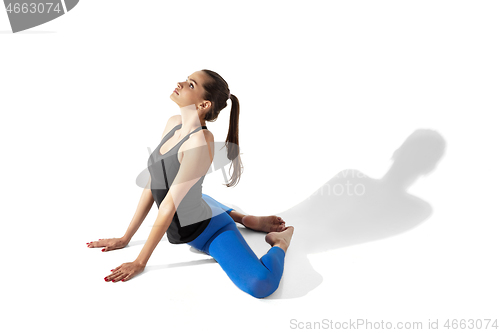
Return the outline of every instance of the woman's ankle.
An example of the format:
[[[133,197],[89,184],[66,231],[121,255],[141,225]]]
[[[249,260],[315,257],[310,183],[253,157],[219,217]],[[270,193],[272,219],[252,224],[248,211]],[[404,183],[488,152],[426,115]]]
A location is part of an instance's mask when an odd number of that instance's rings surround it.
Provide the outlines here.
[[[284,250],[285,254],[288,248],[288,244],[283,240],[278,240],[280,241],[276,241],[272,246],[273,247],[278,247]]]

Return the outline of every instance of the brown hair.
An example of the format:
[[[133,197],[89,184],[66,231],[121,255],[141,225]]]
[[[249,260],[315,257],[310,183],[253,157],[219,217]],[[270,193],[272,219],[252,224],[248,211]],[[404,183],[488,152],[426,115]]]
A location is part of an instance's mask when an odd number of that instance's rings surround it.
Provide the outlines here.
[[[228,134],[226,140],[227,157],[230,160],[233,167],[233,172],[229,183],[224,185],[228,187],[236,185],[240,178],[243,170],[243,167],[240,156],[239,141],[239,100],[235,95],[231,94],[227,82],[217,73],[207,69],[201,70],[211,78],[203,87],[205,92],[204,100],[209,100],[212,106],[205,116],[205,121],[214,122],[218,117],[220,111],[226,107],[228,98],[231,98],[231,108]],[[229,147],[227,143],[231,143]]]

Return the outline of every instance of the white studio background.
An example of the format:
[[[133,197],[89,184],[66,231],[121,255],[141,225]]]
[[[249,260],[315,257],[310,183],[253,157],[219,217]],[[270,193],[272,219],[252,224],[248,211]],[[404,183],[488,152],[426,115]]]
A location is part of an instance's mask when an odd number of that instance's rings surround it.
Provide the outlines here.
[[[2,165],[2,299],[7,306],[0,320],[10,333],[46,329],[56,332],[118,329],[122,332],[181,329],[188,332],[211,327],[224,331],[294,330],[290,321],[345,321],[363,319],[375,322],[421,321],[426,329],[428,320],[465,319],[494,319],[498,312],[498,193],[497,115],[499,111],[500,5],[497,1],[254,1],[250,2],[192,1],[82,1],[67,15],[24,32],[11,34],[6,13],[0,14],[0,92]],[[173,246],[164,238],[150,259],[151,270],[126,283],[111,284],[103,281],[109,270],[138,256],[141,244],[105,254],[84,244],[95,239],[122,236],[135,211],[142,189],[135,184],[135,178],[146,166],[149,148],[156,147],[169,117],[180,112],[169,97],[177,82],[205,67],[221,74],[240,101],[240,143],[245,170],[238,186],[225,189],[221,172],[205,177],[204,192],[251,215],[278,214],[298,204],[342,169],[357,169],[377,180],[389,169],[393,152],[417,129],[434,129],[446,140],[446,152],[432,173],[417,180],[407,191],[432,206],[432,215],[416,228],[394,237],[308,256],[310,262],[323,281],[302,297],[255,299],[236,288],[216,263],[184,246]],[[207,124],[218,142],[226,139],[230,110],[224,110],[216,122]],[[156,204],[133,240],[146,240],[157,213]],[[284,280],[291,281],[295,277],[287,274],[287,264],[293,262],[293,240],[285,264]]]

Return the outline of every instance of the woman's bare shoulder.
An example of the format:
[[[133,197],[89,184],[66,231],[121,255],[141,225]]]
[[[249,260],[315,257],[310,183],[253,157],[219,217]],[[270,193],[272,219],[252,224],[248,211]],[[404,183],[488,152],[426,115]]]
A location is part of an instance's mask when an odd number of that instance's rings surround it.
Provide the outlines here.
[[[212,133],[212,131],[211,133],[208,129],[204,129],[201,131],[199,131],[203,133],[207,142],[214,142],[214,137]]]
[[[186,141],[185,146],[186,144],[185,150],[193,149],[199,147],[203,147],[208,146],[208,149],[211,156],[211,159],[213,159],[214,153],[214,137],[212,133],[207,129],[203,129],[203,130],[197,132],[190,135],[190,138]]]
[[[213,143],[214,141],[214,137],[212,133],[207,129],[202,129],[202,130],[195,133],[191,134],[189,140],[187,140],[187,145],[194,146],[194,147],[204,145],[207,143]]]

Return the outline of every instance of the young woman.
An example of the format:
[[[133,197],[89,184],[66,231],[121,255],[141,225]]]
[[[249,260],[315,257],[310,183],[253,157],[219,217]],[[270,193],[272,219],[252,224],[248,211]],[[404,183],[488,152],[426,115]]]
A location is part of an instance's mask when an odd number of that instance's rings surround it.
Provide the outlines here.
[[[190,75],[185,82],[179,82],[170,97],[180,108],[182,114],[171,117],[167,124],[160,143],[150,156],[148,162],[150,177],[147,187],[143,192],[136,212],[124,236],[120,238],[106,239],[87,243],[88,247],[95,248],[103,247],[104,252],[125,247],[142,223],[154,202],[158,205],[158,215],[148,239],[136,260],[116,267],[104,281],[127,281],[143,271],[153,251],[165,233],[172,244],[187,244],[212,256],[219,264],[233,282],[242,290],[255,297],[262,298],[271,295],[278,287],[283,272],[285,253],[290,243],[294,229],[292,226],[285,227],[285,223],[278,215],[262,216],[244,215],[220,203],[202,192],[203,180],[214,158],[214,138],[206,125],[206,121],[212,122],[216,120],[220,111],[227,106],[227,100],[232,99],[229,131],[226,141],[227,155],[233,166],[233,173],[228,187],[234,185],[241,175],[241,164],[238,143],[239,101],[229,90],[227,83],[221,76],[211,70],[201,70]],[[259,259],[247,244],[234,222],[242,223],[247,228],[268,233],[264,239],[273,247]]]

